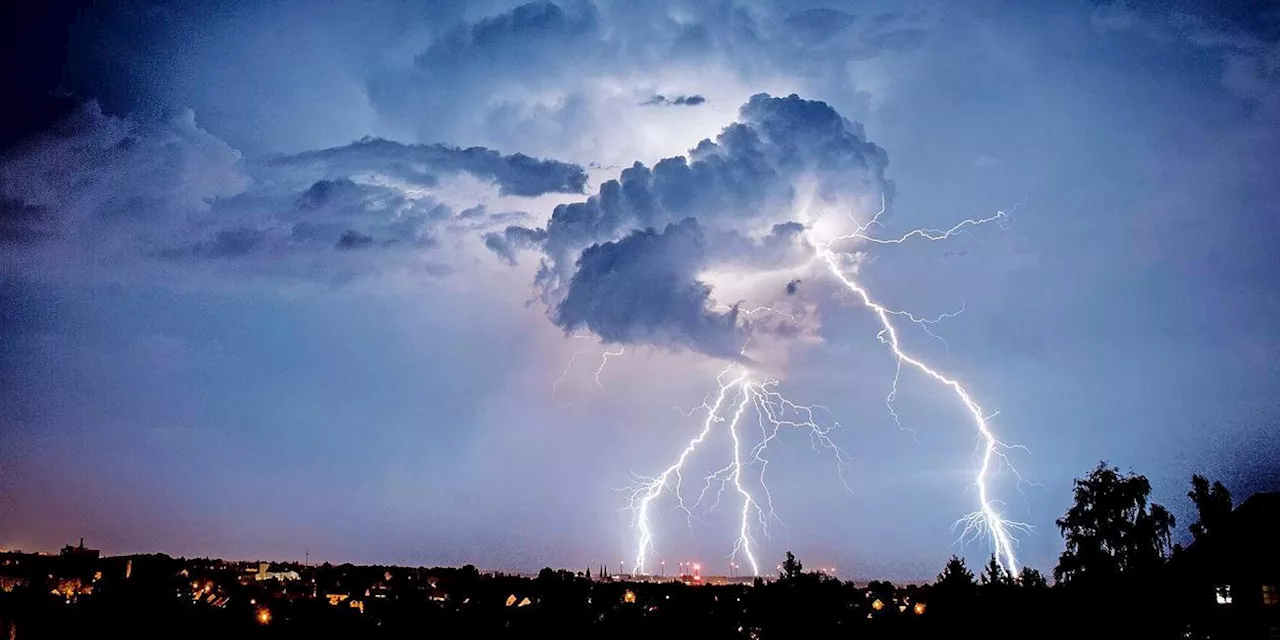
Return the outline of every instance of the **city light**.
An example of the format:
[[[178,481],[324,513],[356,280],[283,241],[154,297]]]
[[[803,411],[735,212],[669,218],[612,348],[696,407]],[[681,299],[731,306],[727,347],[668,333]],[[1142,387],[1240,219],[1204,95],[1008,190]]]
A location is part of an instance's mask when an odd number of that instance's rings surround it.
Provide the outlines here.
[[[258,610],[256,616],[258,623],[262,625],[266,625],[270,623],[272,618],[270,611],[264,607],[259,609]]]

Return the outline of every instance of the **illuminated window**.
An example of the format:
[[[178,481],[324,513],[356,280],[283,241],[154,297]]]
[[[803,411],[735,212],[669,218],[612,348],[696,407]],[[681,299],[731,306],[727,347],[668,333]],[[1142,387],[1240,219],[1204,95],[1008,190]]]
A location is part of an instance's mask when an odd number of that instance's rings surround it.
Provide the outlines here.
[[[1217,585],[1215,589],[1216,602],[1221,605],[1232,604],[1232,597],[1230,585]]]
[[[1262,599],[1264,605],[1275,605],[1280,602],[1280,593],[1278,593],[1276,585],[1262,585]]]

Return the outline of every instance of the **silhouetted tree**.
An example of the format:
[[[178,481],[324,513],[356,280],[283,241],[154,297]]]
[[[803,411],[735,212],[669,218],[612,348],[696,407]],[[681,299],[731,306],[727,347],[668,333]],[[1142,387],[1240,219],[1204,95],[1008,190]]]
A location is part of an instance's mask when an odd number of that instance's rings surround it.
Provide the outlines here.
[[[986,585],[1005,585],[1012,584],[1012,577],[999,563],[993,552],[980,578],[981,584]]]
[[[940,620],[946,620],[948,625],[965,625],[976,613],[978,588],[973,573],[968,568],[963,558],[952,554],[932,587],[928,606],[932,616]]]
[[[803,572],[803,564],[799,562],[791,551],[787,551],[782,566],[780,577],[783,579],[789,579],[793,580],[799,578]]]
[[[1196,507],[1198,520],[1190,525],[1189,529],[1196,542],[1220,530],[1230,515],[1233,506],[1231,494],[1221,482],[1215,481],[1210,484],[1209,480],[1203,476],[1196,474],[1191,479],[1192,490],[1187,494]]]
[[[964,559],[952,554],[943,570],[937,577],[936,585],[940,587],[946,587],[950,588],[961,587],[967,588],[975,585],[973,573],[967,567]]]
[[[1057,580],[1066,583],[1083,580],[1106,583],[1121,577],[1133,577],[1149,572],[1163,562],[1172,546],[1172,530],[1175,525],[1174,517],[1161,505],[1147,502],[1151,487],[1145,476],[1122,473],[1101,461],[1086,477],[1075,480],[1074,503],[1064,516],[1056,521],[1067,545],[1053,574]]]
[[[1021,571],[1018,578],[1018,584],[1024,588],[1035,589],[1043,589],[1048,587],[1047,581],[1044,575],[1039,571],[1033,568],[1024,566]]]
[[[801,625],[805,635],[819,636],[833,634],[847,628],[840,625],[849,623],[856,611],[848,604],[862,593],[819,571],[804,571],[802,563],[789,550],[779,568],[779,579],[770,583],[759,582],[750,592],[746,626],[760,628],[762,637],[790,637],[796,635],[797,625]]]

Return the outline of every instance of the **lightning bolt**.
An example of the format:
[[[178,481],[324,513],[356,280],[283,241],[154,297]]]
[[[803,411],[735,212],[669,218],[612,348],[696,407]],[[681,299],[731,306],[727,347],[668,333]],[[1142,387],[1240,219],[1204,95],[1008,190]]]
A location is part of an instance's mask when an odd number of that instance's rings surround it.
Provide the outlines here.
[[[551,398],[553,402],[562,407],[567,407],[568,403],[563,403],[557,399],[556,393],[559,387],[566,379],[572,367],[574,361],[578,356],[590,351],[590,348],[575,350],[568,360],[564,369],[561,374],[552,384],[552,393]]]
[[[703,423],[701,431],[682,450],[676,461],[657,475],[649,478],[638,478],[638,483],[631,495],[631,507],[636,514],[635,524],[639,534],[638,546],[633,567],[636,574],[645,574],[647,556],[654,546],[649,514],[651,505],[664,491],[671,489],[683,508],[683,499],[679,489],[681,469],[697,448],[710,434],[715,423],[724,420],[718,415],[730,391],[735,388],[746,378],[747,372],[743,370],[727,384],[724,380],[736,366],[730,365],[720,372],[717,378],[719,389],[716,399],[712,405],[703,405],[707,411],[707,416]],[[672,483],[673,475],[676,480]]]
[[[833,243],[855,239],[880,244],[899,244],[916,237],[931,241],[943,241],[970,228],[993,222],[1002,223],[1009,218],[1003,210],[986,218],[965,220],[944,231],[924,229],[913,230],[895,238],[877,238],[866,233],[872,225],[878,225],[885,208],[883,195],[880,210],[865,224],[859,224],[853,233],[838,237],[826,243],[811,241],[815,248],[815,258],[825,264],[829,272],[861,301],[877,318],[881,326],[878,337],[894,354],[897,364],[892,390],[886,400],[896,421],[898,417],[892,407],[903,364],[908,365],[952,391],[968,413],[978,432],[982,451],[981,462],[973,480],[978,492],[979,510],[958,520],[957,526],[963,526],[961,540],[984,533],[990,537],[996,554],[1004,568],[1015,575],[1018,571],[1014,532],[1030,530],[1026,524],[1006,520],[997,509],[1000,503],[991,498],[987,481],[998,458],[1010,467],[1005,451],[1008,447],[998,440],[991,429],[988,416],[958,380],[947,376],[904,349],[897,329],[891,320],[891,316],[906,315],[911,321],[921,324],[915,316],[892,311],[876,301],[863,286],[849,275],[840,263],[838,254],[830,248]]]
[[[569,407],[568,403],[561,402],[557,397],[558,388],[567,378],[577,357],[591,350],[591,347],[576,350],[572,353],[559,377],[553,381],[551,398],[554,403],[562,407]],[[595,379],[598,386],[604,390],[600,377],[610,356],[623,355],[623,346],[616,352],[611,352],[607,350],[602,354],[602,360],[595,372]],[[573,334],[571,338],[582,340],[592,340],[592,335]]]
[[[652,510],[658,498],[670,492],[690,523],[714,486],[718,486],[706,512],[714,510],[730,485],[741,500],[737,536],[730,555],[731,566],[740,557],[746,558],[753,575],[760,575],[752,531],[768,536],[770,523],[778,520],[766,479],[768,447],[784,428],[807,430],[814,450],[826,449],[835,453],[841,482],[849,490],[844,472],[850,459],[829,436],[840,424],[824,427],[814,414],[825,407],[796,404],[778,392],[778,380],[757,377],[742,363],[731,363],[718,374],[715,401],[705,401],[685,416],[706,410],[700,431],[688,442],[674,462],[654,477],[639,476],[630,490],[629,508],[633,511],[638,538],[633,565],[635,574],[645,574],[649,555],[656,549],[652,524]],[[904,348],[894,318],[904,318],[945,344],[930,328],[945,318],[958,316],[965,308],[930,319],[884,306],[850,273],[856,270],[840,262],[843,255],[831,245],[852,240],[892,246],[916,238],[928,241],[943,241],[988,223],[1005,224],[1009,215],[1001,210],[992,216],[964,220],[948,229],[916,229],[896,237],[882,238],[868,233],[872,227],[880,227],[886,204],[882,195],[881,209],[865,224],[855,222],[857,230],[824,243],[809,237],[815,255],[809,265],[820,264],[873,314],[881,325],[876,337],[892,351],[897,363],[892,386],[884,402],[898,426],[903,427],[894,406],[904,364],[947,388],[964,407],[978,434],[981,463],[973,476],[980,508],[958,520],[953,528],[962,530],[958,542],[985,535],[989,538],[1001,565],[1011,573],[1017,574],[1016,533],[1031,530],[1026,524],[1005,519],[999,510],[1004,504],[991,497],[990,477],[1001,462],[1023,482],[1007,458],[1008,447],[996,437],[990,423],[995,414],[987,414],[958,379],[946,375]],[[729,464],[705,476],[702,491],[691,505],[683,497],[683,473],[691,457],[709,439],[718,423],[724,423],[733,447]],[[748,409],[755,410],[761,438],[754,446],[746,447],[740,426]],[[763,502],[755,497],[744,480],[745,470],[757,466]],[[786,313],[767,306],[742,311],[744,316],[767,312],[791,317]],[[621,351],[604,353],[597,377],[611,355],[620,355]]]
[[[742,484],[742,444],[737,426],[751,398],[751,387],[744,384],[741,391],[742,400],[738,405],[728,429],[733,443],[732,483],[742,499],[742,503],[739,536],[735,543],[730,558],[735,561],[740,553],[745,556],[752,568],[752,575],[759,575],[758,564],[751,548],[750,519],[753,509],[759,513],[759,506],[752,495]]]
[[[607,364],[610,357],[619,356],[625,354],[625,347],[619,346],[616,352],[607,350],[602,353],[601,357],[601,361],[595,372],[595,380],[598,387],[607,392],[601,380],[601,376]]]
[[[717,375],[718,388],[714,402],[705,402],[693,411],[704,410],[708,413],[698,434],[688,442],[674,463],[655,476],[638,478],[631,490],[630,508],[635,514],[635,522],[639,535],[633,568],[637,574],[645,574],[648,555],[655,550],[651,521],[652,504],[665,492],[672,493],[679,509],[685,512],[691,524],[697,510],[703,505],[712,486],[719,484],[714,500],[704,511],[709,513],[714,510],[728,486],[741,498],[737,536],[730,555],[731,563],[744,557],[753,575],[761,575],[753,545],[756,526],[767,537],[771,521],[779,521],[765,479],[768,462],[765,451],[783,428],[807,429],[815,449],[824,448],[832,450],[840,466],[840,478],[847,490],[843,472],[849,457],[830,439],[830,432],[839,425],[824,426],[816,419],[815,412],[824,408],[817,405],[802,405],[791,401],[776,390],[779,381],[767,378],[755,379],[752,371],[734,362]],[[726,466],[707,475],[701,492],[692,504],[686,503],[682,489],[684,468],[695,451],[710,437],[717,423],[725,423],[732,446],[731,460]],[[761,432],[760,442],[748,448],[741,430],[743,419],[749,409],[755,411]],[[760,467],[756,478],[763,489],[763,505],[748,488],[745,477],[747,469],[754,466]]]

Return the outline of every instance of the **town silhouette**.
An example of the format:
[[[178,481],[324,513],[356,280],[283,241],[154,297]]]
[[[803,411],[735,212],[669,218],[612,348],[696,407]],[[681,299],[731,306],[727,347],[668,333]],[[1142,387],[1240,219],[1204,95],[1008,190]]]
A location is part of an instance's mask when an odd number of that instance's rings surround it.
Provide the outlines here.
[[[258,638],[655,638],[751,638],[841,637],[850,638],[1272,638],[1280,624],[1277,588],[1280,578],[1275,529],[1280,520],[1280,493],[1257,493],[1236,506],[1224,485],[1193,475],[1188,494],[1198,516],[1187,528],[1193,539],[1187,547],[1173,543],[1177,523],[1164,506],[1150,502],[1148,479],[1101,463],[1074,484],[1074,504],[1057,522],[1065,544],[1057,566],[1047,573],[1027,566],[1011,576],[992,555],[985,566],[971,567],[953,555],[931,584],[843,581],[821,570],[807,570],[801,559],[787,551],[776,575],[743,579],[706,576],[689,567],[672,577],[611,574],[604,566],[579,571],[544,569],[535,577],[478,571],[474,566],[423,568],[173,558],[163,554],[104,557],[81,542],[55,555],[9,551],[0,554],[0,629],[12,640],[91,637]]]

